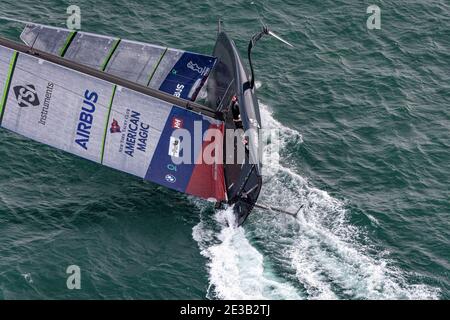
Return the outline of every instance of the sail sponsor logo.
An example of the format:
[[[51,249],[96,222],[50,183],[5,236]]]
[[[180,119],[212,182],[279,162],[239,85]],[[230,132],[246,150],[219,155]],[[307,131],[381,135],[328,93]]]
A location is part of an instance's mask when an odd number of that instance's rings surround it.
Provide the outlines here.
[[[48,82],[44,99],[43,105],[41,111],[40,119],[38,123],[45,126],[46,124],[47,119],[49,111],[51,99],[52,97],[54,87],[54,83],[50,82]]]
[[[77,126],[76,137],[75,142],[81,147],[87,151],[89,142],[94,119],[94,114],[96,110],[96,104],[99,97],[97,93],[86,90],[84,96],[83,104],[79,116],[79,121]]]
[[[24,108],[36,107],[40,105],[40,100],[36,89],[34,85],[29,84],[24,86],[15,86],[13,89],[19,107]],[[46,125],[48,115],[52,96],[54,87],[54,83],[48,82],[47,84],[44,101],[43,102],[38,124],[42,125]]]
[[[34,85],[30,84],[28,84],[24,86],[16,86],[13,88],[19,107],[25,108],[38,106],[40,103],[36,90]]]
[[[175,91],[174,96],[180,98],[183,90],[185,86],[182,84],[177,84]]]
[[[175,176],[171,174],[167,174],[165,177],[165,180],[170,183],[172,183],[172,184],[176,182],[176,180]]]
[[[180,156],[181,145],[181,141],[178,137],[170,136],[169,146],[168,156],[179,158]],[[171,127],[174,129],[182,129],[184,123],[183,119],[177,117],[173,117],[171,123]]]
[[[125,119],[123,123],[123,128],[126,128],[122,134],[120,143],[119,152],[122,152],[131,157],[134,157],[136,151],[145,152],[147,151],[148,141],[149,135],[150,125],[140,120],[142,115],[140,113],[130,109],[127,109],[125,116]]]
[[[180,149],[181,142],[179,138],[175,137],[171,136],[173,137],[170,137],[169,150],[168,155],[172,157],[180,157]]]
[[[117,120],[115,119],[113,119],[110,129],[110,132],[113,133],[120,133],[121,131],[121,129],[119,125]]]
[[[210,69],[209,68],[205,66],[206,67],[201,67],[196,63],[192,62],[194,61],[189,61],[187,65],[187,67],[191,70],[195,72],[198,72],[200,75],[205,76],[207,75]]]
[[[183,119],[178,118],[174,117],[172,119],[172,128],[175,129],[179,129],[183,128]]]

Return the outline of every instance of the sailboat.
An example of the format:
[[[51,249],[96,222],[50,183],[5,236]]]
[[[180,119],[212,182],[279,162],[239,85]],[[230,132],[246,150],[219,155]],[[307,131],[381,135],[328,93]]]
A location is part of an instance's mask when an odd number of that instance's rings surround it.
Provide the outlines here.
[[[256,204],[262,186],[261,159],[258,147],[258,133],[262,127],[257,98],[255,94],[253,67],[251,63],[251,48],[262,35],[272,33],[266,27],[249,41],[250,77],[247,72],[235,44],[220,27],[212,55],[201,54],[108,36],[29,23],[24,28],[20,36],[23,44],[0,37],[0,126],[15,133],[86,159],[183,193],[215,202],[216,207],[233,206],[237,225],[243,224]],[[228,140],[235,149],[244,144],[243,161],[236,163],[227,159],[229,152],[224,150]],[[251,133],[252,137],[235,135],[229,139],[225,134],[228,129]],[[202,161],[203,154],[211,150],[213,161]],[[201,104],[198,98],[201,91],[208,92]],[[196,139],[187,139],[185,134],[191,134]],[[208,130],[219,135],[207,135]]]

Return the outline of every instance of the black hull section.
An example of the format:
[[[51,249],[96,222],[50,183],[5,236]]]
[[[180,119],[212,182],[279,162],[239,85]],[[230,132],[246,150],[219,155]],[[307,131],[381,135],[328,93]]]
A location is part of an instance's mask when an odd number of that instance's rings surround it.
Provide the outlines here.
[[[245,221],[253,209],[258,198],[261,189],[262,183],[262,179],[260,175],[256,173],[249,176],[245,186],[244,187],[241,194],[238,195],[237,200],[234,204],[234,212],[235,212],[238,225],[242,225]]]
[[[253,89],[248,88],[249,78],[235,45],[223,31],[218,36],[213,55],[219,59],[208,81],[208,106],[219,112],[223,112],[226,129],[236,129],[236,124],[233,120],[233,116],[230,106],[232,98],[236,96],[239,106],[240,115],[242,122],[242,129],[247,132],[249,130],[255,132],[253,139],[248,139],[249,143],[257,144],[258,134],[261,124],[259,106]],[[256,147],[250,145],[246,154],[244,163],[228,164],[224,165],[226,187],[227,187],[228,204],[233,205],[238,225],[244,223],[257,201],[262,185],[260,154]],[[233,141],[235,147],[241,141]],[[226,158],[227,149],[224,153]]]

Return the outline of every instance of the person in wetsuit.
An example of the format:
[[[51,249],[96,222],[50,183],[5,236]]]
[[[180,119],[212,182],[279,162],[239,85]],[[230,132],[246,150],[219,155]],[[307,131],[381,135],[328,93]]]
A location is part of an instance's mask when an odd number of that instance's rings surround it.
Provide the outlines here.
[[[232,100],[231,101],[231,108],[234,124],[235,122],[236,129],[243,129],[243,125],[240,113],[238,100],[236,96],[233,96]],[[242,138],[242,142],[245,147],[246,154],[249,151],[248,138],[243,135],[241,138]]]
[[[239,128],[243,128],[241,116],[240,115],[239,104],[236,96],[233,96],[231,103],[231,109],[234,123],[235,123],[236,128],[241,129]]]

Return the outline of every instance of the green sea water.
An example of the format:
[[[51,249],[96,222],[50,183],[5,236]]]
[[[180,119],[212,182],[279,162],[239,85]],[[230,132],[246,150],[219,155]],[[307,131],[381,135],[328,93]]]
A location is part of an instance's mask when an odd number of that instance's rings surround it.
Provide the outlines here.
[[[274,40],[263,39],[254,51],[259,99],[264,127],[279,129],[281,134],[279,164],[271,167],[261,194],[261,202],[291,210],[304,206],[296,219],[256,209],[242,229],[225,226],[230,210],[215,212],[210,205],[39,144],[0,128],[0,299],[407,299],[450,299],[450,2],[441,0],[393,1],[309,0],[305,1],[255,0],[206,1],[80,0],[82,30],[205,53],[213,52],[218,18],[224,19],[224,26],[244,56],[248,41],[263,21],[296,46],[290,50]],[[2,0],[0,4],[0,15],[64,28],[67,8],[72,2],[59,0],[23,1]],[[81,270],[81,290],[67,290],[66,267],[77,264]],[[366,9],[371,3],[381,7],[381,30],[368,30]],[[0,35],[13,38],[20,34],[21,24],[0,20]]]

